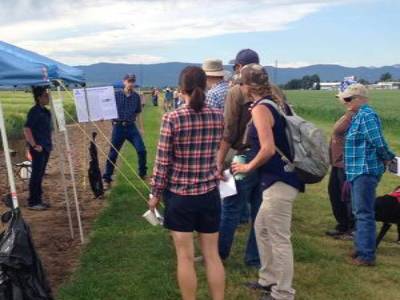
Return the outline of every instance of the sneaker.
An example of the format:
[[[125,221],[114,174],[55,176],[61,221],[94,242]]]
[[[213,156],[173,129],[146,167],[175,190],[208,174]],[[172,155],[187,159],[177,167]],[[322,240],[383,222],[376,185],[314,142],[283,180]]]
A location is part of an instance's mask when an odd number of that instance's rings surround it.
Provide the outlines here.
[[[357,266],[372,267],[376,265],[376,262],[374,261],[366,261],[358,257],[352,259],[348,262],[352,265]]]
[[[277,285],[275,284],[273,284],[265,286],[261,285],[258,281],[249,281],[251,282],[246,282],[245,285],[248,288],[252,290],[259,290],[268,293],[270,293],[273,286]]]
[[[39,211],[43,211],[48,209],[47,207],[42,204],[36,204],[38,205],[28,206],[29,211],[30,210]]]
[[[346,232],[335,229],[331,230],[326,231],[325,235],[326,233],[326,235],[331,237],[335,237],[345,234]]]
[[[47,209],[51,208],[51,205],[48,203],[50,202],[44,201],[43,200],[41,204],[47,208],[49,208]]]
[[[345,233],[341,235],[334,236],[335,239],[340,240],[346,241],[350,241],[354,240],[354,237],[352,233],[346,232],[348,233]]]
[[[144,181],[146,183],[150,183],[151,179],[149,176],[145,175],[141,175],[140,177],[142,181]]]
[[[358,254],[356,250],[351,250],[353,251],[350,251],[348,255],[350,259],[356,259],[358,256]]]
[[[275,298],[270,295],[272,294],[267,293],[269,294],[265,294],[261,296],[260,300],[276,300]]]
[[[106,191],[111,190],[112,186],[112,183],[109,181],[104,181],[103,183],[103,187],[104,191]]]

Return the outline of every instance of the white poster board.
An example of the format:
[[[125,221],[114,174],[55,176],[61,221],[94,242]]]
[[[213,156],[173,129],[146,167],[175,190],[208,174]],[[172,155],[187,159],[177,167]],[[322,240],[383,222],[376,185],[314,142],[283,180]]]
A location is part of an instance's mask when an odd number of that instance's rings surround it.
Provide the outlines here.
[[[114,88],[111,86],[104,87],[86,88],[87,100],[86,103],[85,94],[85,90],[82,88],[73,90],[74,95],[74,99],[77,112],[78,119],[79,123],[91,121],[109,120],[118,118],[118,113],[115,99],[115,95]],[[87,103],[89,107],[87,109]],[[89,110],[89,116],[87,115]]]
[[[66,130],[66,125],[64,112],[62,100],[60,99],[54,99],[53,102],[54,110],[56,118],[58,125],[59,131],[62,132]]]

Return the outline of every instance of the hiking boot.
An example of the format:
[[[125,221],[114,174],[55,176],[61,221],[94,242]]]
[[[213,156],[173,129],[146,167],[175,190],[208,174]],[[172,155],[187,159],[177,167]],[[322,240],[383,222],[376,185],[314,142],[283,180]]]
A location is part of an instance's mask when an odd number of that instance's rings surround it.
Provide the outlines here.
[[[275,284],[273,284],[265,286],[261,285],[258,281],[249,281],[251,282],[246,282],[244,285],[248,288],[252,290],[258,290],[262,291],[266,293],[270,293],[273,286],[277,285]]]
[[[42,204],[36,204],[38,205],[28,206],[29,211],[30,210],[39,211],[43,211],[48,209],[47,207]]]
[[[366,261],[358,257],[352,259],[348,262],[352,265],[357,266],[372,267],[376,265],[376,262],[374,261]]]

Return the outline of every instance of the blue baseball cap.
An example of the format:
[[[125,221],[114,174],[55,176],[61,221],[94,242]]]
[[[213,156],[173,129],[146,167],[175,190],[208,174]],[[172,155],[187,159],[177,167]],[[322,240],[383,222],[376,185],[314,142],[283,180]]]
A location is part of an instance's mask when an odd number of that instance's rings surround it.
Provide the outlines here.
[[[123,79],[125,82],[125,80],[132,81],[136,82],[136,78],[135,74],[126,74]]]
[[[252,63],[259,64],[260,62],[258,54],[254,50],[250,49],[244,49],[240,51],[239,51],[235,59],[229,62],[235,65],[241,64],[239,65],[247,65]]]

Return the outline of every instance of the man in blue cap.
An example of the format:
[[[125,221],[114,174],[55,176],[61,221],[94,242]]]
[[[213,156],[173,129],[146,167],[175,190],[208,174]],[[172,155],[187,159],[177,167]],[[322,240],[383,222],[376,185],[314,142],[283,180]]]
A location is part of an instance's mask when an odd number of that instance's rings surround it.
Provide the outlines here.
[[[262,195],[256,172],[247,175],[244,179],[235,181],[238,191],[237,195],[225,198],[223,202],[220,228],[219,247],[220,257],[225,260],[229,257],[234,238],[235,231],[239,224],[242,211],[250,202],[251,228],[244,259],[247,266],[260,267],[260,261],[253,225],[259,209],[262,199]],[[249,109],[253,101],[241,92],[239,81],[229,91],[225,101],[224,113],[225,125],[222,143],[218,155],[217,161],[219,170],[222,177],[222,171],[230,166],[234,155],[242,155],[246,157],[246,161],[250,161],[253,157],[248,157],[247,153],[249,148],[245,141],[245,133],[247,126],[251,119],[251,115]],[[234,66],[235,73],[239,74],[241,69],[245,66],[252,63],[260,64],[259,55],[254,50],[248,49],[243,49],[237,55],[235,59],[231,62]],[[271,84],[273,96],[277,101],[285,101],[285,96],[276,86]]]
[[[134,146],[138,155],[139,167],[139,176],[145,180],[147,171],[146,150],[141,134],[136,125],[137,118],[142,111],[141,100],[139,94],[135,92],[134,87],[135,87],[136,77],[134,74],[126,74],[123,80],[124,84],[124,90],[116,91],[115,95],[118,114],[118,119],[114,119],[112,122],[113,126],[111,143],[113,145],[110,150],[103,177],[105,184],[105,188],[109,190],[111,183],[115,164],[118,157],[118,154],[126,139]],[[143,124],[140,124],[141,130],[143,133]]]
[[[221,174],[224,168],[230,166],[233,155],[237,154],[241,155],[245,155],[245,148],[243,144],[243,138],[247,125],[251,118],[249,111],[252,101],[248,99],[243,94],[240,89],[240,85],[236,84],[229,91],[226,97],[224,111],[225,125],[222,144],[218,154],[218,167]],[[245,179],[236,181],[236,185],[238,190],[238,194],[224,199],[222,206],[222,210],[219,241],[219,252],[222,259],[226,259],[229,257],[236,229],[240,222],[240,216],[248,202],[251,204],[252,216],[254,220],[261,202],[261,194],[256,174],[249,174]],[[252,225],[245,253],[245,263],[250,266],[260,266],[260,261],[253,227]],[[246,65],[252,63],[259,63],[259,58],[257,53],[250,49],[244,49],[239,52],[233,61],[234,69],[237,73]]]

